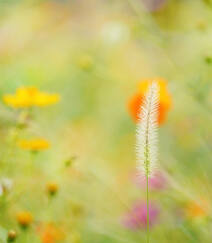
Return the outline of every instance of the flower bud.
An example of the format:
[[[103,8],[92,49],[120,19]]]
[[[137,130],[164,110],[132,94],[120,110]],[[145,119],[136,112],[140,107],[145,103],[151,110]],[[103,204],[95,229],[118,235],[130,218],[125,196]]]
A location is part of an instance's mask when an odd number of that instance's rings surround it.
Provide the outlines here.
[[[14,242],[16,240],[17,236],[17,235],[16,231],[12,230],[11,229],[8,233],[7,238],[7,242]]]

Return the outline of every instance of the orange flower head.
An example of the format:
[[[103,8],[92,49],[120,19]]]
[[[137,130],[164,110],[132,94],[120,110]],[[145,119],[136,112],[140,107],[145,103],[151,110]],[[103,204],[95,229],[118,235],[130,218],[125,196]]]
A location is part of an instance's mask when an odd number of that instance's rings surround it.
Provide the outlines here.
[[[26,211],[22,211],[18,213],[17,216],[17,221],[19,224],[21,226],[25,228],[27,227],[32,223],[33,219],[32,214],[30,212]]]
[[[54,182],[51,182],[47,184],[46,188],[49,195],[51,196],[55,195],[58,191],[59,187],[57,186],[59,185]]]
[[[138,122],[140,110],[144,100],[146,92],[147,92],[150,85],[155,81],[158,83],[159,87],[159,110],[158,123],[161,124],[163,123],[167,115],[167,113],[171,107],[171,97],[167,89],[167,84],[165,80],[160,78],[156,78],[154,79],[150,79],[141,81],[138,86],[137,92],[130,100],[128,105],[129,111],[130,114],[135,122]]]
[[[52,223],[49,223],[45,225],[41,228],[40,234],[41,242],[44,243],[55,243],[64,239],[64,233],[61,229],[57,227]]]

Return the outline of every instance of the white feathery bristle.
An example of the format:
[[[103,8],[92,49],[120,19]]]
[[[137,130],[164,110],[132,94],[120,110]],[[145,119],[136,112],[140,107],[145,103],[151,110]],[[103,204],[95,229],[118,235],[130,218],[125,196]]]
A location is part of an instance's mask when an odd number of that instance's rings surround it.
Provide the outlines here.
[[[144,175],[145,177],[149,177],[154,174],[154,170],[157,164],[158,156],[158,140],[157,136],[158,120],[159,93],[159,87],[157,82],[153,82],[149,88],[146,94],[143,104],[142,104],[139,116],[139,121],[137,126],[136,137],[136,144],[137,160],[139,175]]]

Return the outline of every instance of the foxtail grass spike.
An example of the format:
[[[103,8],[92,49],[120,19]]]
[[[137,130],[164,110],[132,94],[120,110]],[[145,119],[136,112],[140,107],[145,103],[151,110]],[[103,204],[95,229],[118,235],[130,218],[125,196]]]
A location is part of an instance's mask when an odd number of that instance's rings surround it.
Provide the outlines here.
[[[136,141],[137,163],[139,174],[147,178],[151,177],[154,173],[155,168],[157,164],[158,154],[157,142],[158,142],[157,136],[158,122],[158,117],[159,95],[159,87],[157,82],[153,82],[149,88],[147,92],[140,111],[139,120],[137,127],[136,136]]]

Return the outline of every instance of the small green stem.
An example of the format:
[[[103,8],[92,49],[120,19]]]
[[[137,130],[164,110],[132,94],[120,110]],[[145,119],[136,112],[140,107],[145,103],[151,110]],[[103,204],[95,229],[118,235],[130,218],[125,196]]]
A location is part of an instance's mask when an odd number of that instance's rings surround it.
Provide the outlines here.
[[[146,192],[147,206],[147,243],[149,243],[149,236],[150,238],[149,229],[149,179],[148,174],[147,172],[146,181]]]

